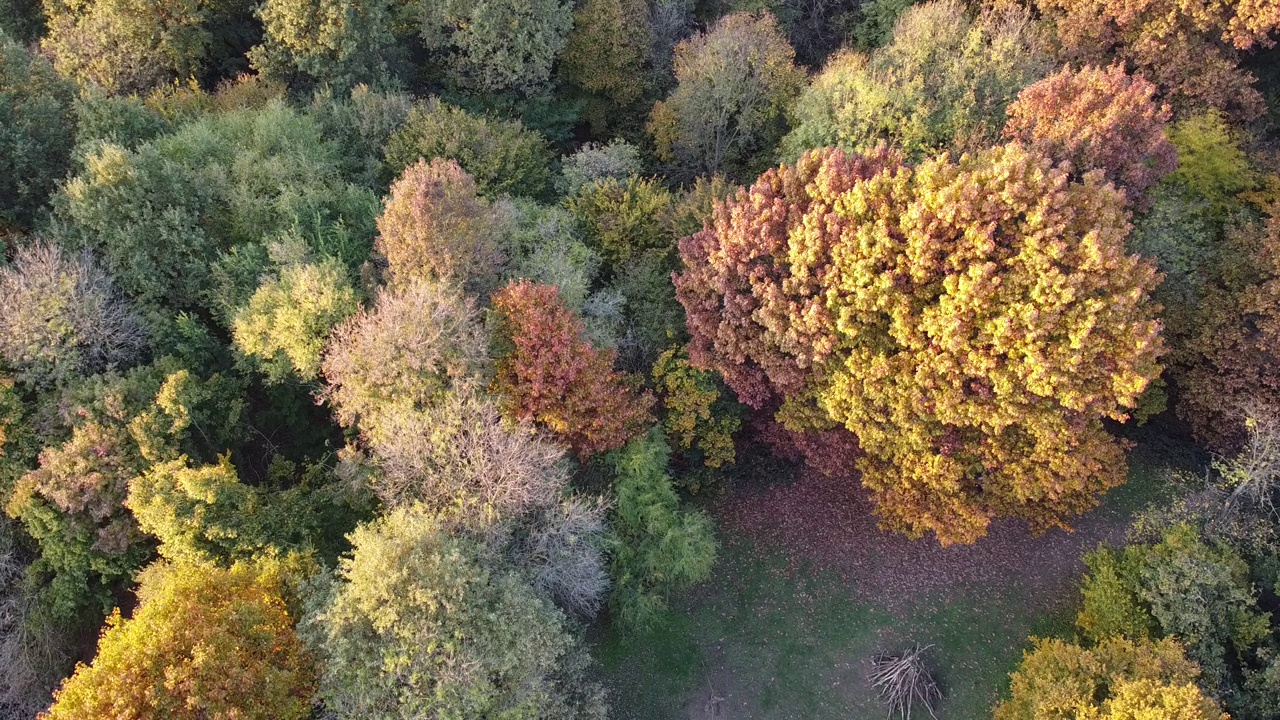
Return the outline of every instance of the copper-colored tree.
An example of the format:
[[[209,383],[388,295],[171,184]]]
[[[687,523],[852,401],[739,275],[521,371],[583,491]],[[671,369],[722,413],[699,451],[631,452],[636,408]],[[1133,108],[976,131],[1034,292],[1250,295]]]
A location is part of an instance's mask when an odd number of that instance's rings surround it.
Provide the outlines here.
[[[1105,64],[1117,59],[1155,84],[1181,115],[1206,105],[1223,110],[1245,121],[1265,113],[1265,102],[1255,87],[1253,75],[1238,67],[1241,51],[1274,45],[1272,35],[1280,25],[1280,8],[1274,0],[1241,1],[1237,0],[1035,0],[1038,7],[1055,25],[1065,59],[1074,63]]]
[[[582,323],[564,303],[555,287],[520,281],[509,284],[493,296],[500,352],[492,387],[504,400],[504,413],[519,420],[530,420],[547,427],[581,457],[618,448],[645,429],[651,420],[652,395],[634,391],[625,375],[613,370],[614,352],[591,347]]]
[[[1168,105],[1153,102],[1156,87],[1142,78],[1128,76],[1119,64],[1106,69],[1089,66],[1077,71],[1067,68],[1022,90],[1017,100],[1007,108],[1008,120],[1003,134],[1010,139],[1019,139],[1054,159],[1070,161],[1078,174],[1095,168],[1103,170],[1107,179],[1126,191],[1129,201],[1141,209],[1148,205],[1147,191],[1164,176],[1177,168],[1177,151],[1165,134],[1165,126],[1171,115]]]

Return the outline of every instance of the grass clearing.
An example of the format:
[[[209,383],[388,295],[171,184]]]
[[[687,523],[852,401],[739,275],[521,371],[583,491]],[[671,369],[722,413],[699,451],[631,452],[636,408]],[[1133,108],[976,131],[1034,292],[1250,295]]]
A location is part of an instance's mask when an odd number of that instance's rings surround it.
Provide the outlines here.
[[[627,638],[613,632],[596,632],[592,639],[613,697],[614,716],[623,720],[720,719],[773,720],[882,717],[884,710],[866,678],[871,656],[882,650],[899,650],[915,642],[935,645],[926,655],[944,693],[938,720],[982,720],[1007,686],[1007,675],[1019,662],[1029,635],[1069,634],[1074,619],[1077,577],[1065,578],[1047,598],[1044,588],[1008,574],[960,589],[932,590],[908,599],[868,597],[836,572],[787,557],[782,549],[762,546],[752,538],[721,532],[722,551],[713,576],[706,584],[676,600],[665,623],[645,634]],[[1110,493],[1093,516],[1113,534],[1123,528],[1136,510],[1173,495],[1165,470],[1188,461],[1177,445],[1146,439],[1132,452],[1130,482]]]

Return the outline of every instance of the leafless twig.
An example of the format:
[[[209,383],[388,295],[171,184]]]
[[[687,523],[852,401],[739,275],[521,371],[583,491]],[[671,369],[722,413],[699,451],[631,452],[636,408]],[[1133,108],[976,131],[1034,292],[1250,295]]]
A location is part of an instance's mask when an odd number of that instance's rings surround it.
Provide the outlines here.
[[[941,691],[929,673],[923,661],[923,653],[934,646],[930,645],[922,647],[917,642],[910,650],[898,655],[882,654],[874,658],[871,676],[872,685],[879,690],[882,698],[888,707],[888,716],[892,717],[896,712],[902,720],[910,720],[914,705],[919,702],[935,720],[934,706],[941,698]]]

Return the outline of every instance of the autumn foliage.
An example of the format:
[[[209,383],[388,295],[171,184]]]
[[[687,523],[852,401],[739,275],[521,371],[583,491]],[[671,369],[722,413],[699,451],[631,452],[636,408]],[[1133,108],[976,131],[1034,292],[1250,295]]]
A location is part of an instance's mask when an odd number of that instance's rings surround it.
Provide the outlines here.
[[[517,419],[533,421],[548,428],[582,457],[617,448],[644,430],[651,418],[652,395],[635,393],[626,376],[613,370],[614,353],[593,348],[585,335],[583,323],[566,307],[556,287],[521,281],[509,284],[492,297],[502,351],[491,387],[504,399],[504,412]]]
[[[1065,60],[1079,64],[1106,64],[1116,59],[1154,83],[1182,116],[1190,108],[1207,106],[1223,110],[1245,121],[1266,112],[1262,95],[1253,86],[1254,76],[1238,67],[1240,52],[1274,45],[1272,35],[1280,25],[1280,12],[1274,0],[1241,1],[1237,0],[1035,0],[1039,9],[1054,22]]]
[[[1095,494],[1124,480],[1123,448],[1102,429],[1102,418],[1122,419],[1159,370],[1159,327],[1148,294],[1158,280],[1153,267],[1123,249],[1128,228],[1123,198],[1094,171],[1077,183],[1062,166],[1016,143],[953,161],[946,155],[911,169],[885,149],[862,157],[828,149],[804,155],[797,164],[768,171],[751,189],[718,206],[710,227],[680,242],[686,271],[676,277],[677,294],[688,314],[693,364],[718,370],[746,405],[770,410],[789,431],[828,431],[841,425],[856,434],[866,455],[858,463],[885,526],[916,536],[932,530],[943,543],[976,540],[994,517],[1013,514],[1045,529],[1095,504]]]
[[[1217,451],[1237,450],[1244,438],[1246,417],[1275,416],[1280,413],[1280,370],[1274,361],[1275,348],[1280,341],[1280,307],[1276,300],[1280,291],[1280,215],[1266,221],[1244,222],[1228,230],[1226,243],[1232,252],[1245,259],[1222,283],[1209,288],[1199,308],[1200,323],[1190,340],[1177,377],[1181,393],[1178,411],[1205,443]]]
[[[278,720],[300,720],[309,717],[316,683],[314,663],[294,631],[278,576],[241,565],[228,570],[205,564],[154,568],[143,574],[140,607],[129,620],[123,620],[118,611],[109,618],[92,665],[80,665],[57,693],[53,706],[39,717],[45,720],[93,718],[138,718]]]
[[[491,210],[487,201],[478,196],[475,180],[452,159],[435,158],[429,163],[422,159],[407,168],[393,184],[377,223],[379,233],[374,247],[385,259],[393,282],[403,284],[415,278],[438,280],[474,290],[490,289],[505,259],[496,242]]]
[[[1009,119],[1004,132],[1007,138],[1021,140],[1051,158],[1070,161],[1077,173],[1100,168],[1108,179],[1126,191],[1129,201],[1143,209],[1147,204],[1147,191],[1164,176],[1177,168],[1177,151],[1165,134],[1165,125],[1171,115],[1168,105],[1157,105],[1153,100],[1156,90],[1154,85],[1140,77],[1130,77],[1119,64],[1106,69],[1089,66],[1077,71],[1067,68],[1022,90],[1017,100],[1006,109]]]

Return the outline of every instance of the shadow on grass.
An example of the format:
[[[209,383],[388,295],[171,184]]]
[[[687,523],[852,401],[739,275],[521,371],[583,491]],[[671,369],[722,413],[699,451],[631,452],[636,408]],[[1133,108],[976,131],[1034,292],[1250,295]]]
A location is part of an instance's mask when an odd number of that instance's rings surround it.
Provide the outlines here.
[[[939,720],[982,720],[1007,688],[1007,675],[1019,663],[1029,635],[1070,635],[1075,610],[1074,577],[1054,599],[1034,598],[1020,575],[1004,575],[979,587],[927,591],[911,598],[870,598],[830,569],[796,562],[745,537],[723,538],[721,558],[710,581],[675,601],[665,621],[648,632],[630,637],[596,627],[592,641],[614,704],[614,716],[623,720],[723,719],[877,718],[885,711],[866,679],[870,658],[880,651],[899,650],[915,642],[934,645],[927,655],[945,695],[938,713]],[[1171,470],[1203,461],[1191,449],[1156,437],[1144,437],[1131,455],[1130,482],[1108,494],[1098,513],[1119,532],[1136,511],[1154,502],[1167,502],[1179,489],[1168,482]]]

